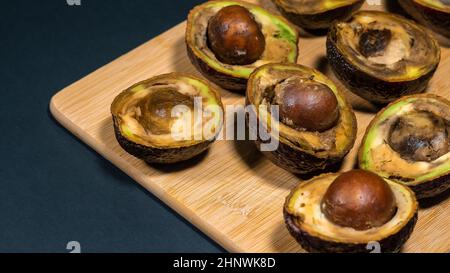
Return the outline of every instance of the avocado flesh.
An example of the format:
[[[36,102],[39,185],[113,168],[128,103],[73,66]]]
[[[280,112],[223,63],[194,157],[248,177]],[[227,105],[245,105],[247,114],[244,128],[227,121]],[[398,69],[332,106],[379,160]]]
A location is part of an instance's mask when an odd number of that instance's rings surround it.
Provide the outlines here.
[[[450,123],[450,107],[444,103],[430,95],[426,96],[414,96],[400,100],[390,106],[375,118],[368,130],[360,151],[360,167],[377,173],[382,176],[404,183],[409,186],[414,186],[431,181],[449,173],[450,169],[450,153],[447,153],[430,162],[424,161],[413,161],[404,158],[388,144],[388,136],[394,122],[403,115],[420,111],[425,111],[433,113],[441,118],[446,120],[448,127]]]
[[[251,112],[250,117],[254,116],[263,126],[267,126],[264,131],[270,132],[270,139],[277,140],[278,145],[275,151],[263,152],[273,163],[290,172],[303,174],[325,169],[341,161],[353,146],[356,138],[356,118],[350,104],[346,100],[343,94],[337,88],[331,80],[316,70],[299,65],[289,64],[268,64],[257,69],[250,77],[247,90],[246,104],[254,106],[250,108]],[[270,108],[272,101],[269,97],[272,90],[283,81],[293,77],[297,77],[315,81],[328,86],[337,98],[340,115],[338,122],[333,128],[323,132],[313,132],[295,129],[273,117]],[[259,138],[256,142],[258,146],[267,141]],[[252,131],[259,132],[257,128],[251,127]]]
[[[277,62],[296,63],[298,51],[297,47],[298,35],[295,29],[291,26],[282,18],[272,14],[260,7],[241,2],[227,1],[210,1],[196,8],[189,14],[188,26],[186,36],[187,43],[194,55],[212,69],[223,74],[239,78],[247,79],[255,68],[268,63]],[[226,64],[219,61],[208,46],[207,37],[206,33],[209,20],[222,8],[230,5],[238,5],[246,7],[254,16],[256,21],[261,25],[262,31],[265,37],[266,45],[265,51],[259,60],[252,64],[243,66]]]
[[[414,194],[408,187],[390,180],[385,179],[393,191],[396,200],[397,210],[395,214],[390,221],[379,227],[373,228],[366,230],[358,230],[351,228],[339,226],[328,220],[322,210],[322,200],[329,187],[340,174],[325,174],[302,183],[296,188],[291,193],[287,198],[284,209],[286,224],[292,236],[296,238],[305,249],[311,252],[369,252],[366,248],[369,242],[380,242],[383,252],[394,252],[399,250],[409,237],[414,227],[417,218],[418,204]]]
[[[353,18],[347,22],[341,22],[336,24],[336,44],[338,49],[345,58],[353,65],[359,69],[372,76],[390,82],[396,82],[416,79],[426,74],[435,69],[437,65],[436,61],[440,60],[440,51],[436,42],[432,39],[420,28],[411,22],[407,20],[397,16],[381,12],[369,11],[371,12],[359,12],[353,16]],[[387,45],[377,54],[373,56],[364,56],[360,48],[361,34],[371,30],[388,30],[391,36]]]
[[[221,117],[217,110],[221,108],[221,103],[216,94],[205,84],[199,80],[188,76],[181,76],[170,74],[137,84],[119,95],[113,103],[112,108],[113,115],[118,124],[119,133],[129,141],[142,146],[151,148],[166,149],[181,147],[188,147],[214,138],[221,126]],[[203,111],[212,110],[211,115],[194,119],[194,97],[200,97]],[[177,106],[184,106],[186,111],[173,118],[172,109]],[[206,124],[212,124],[210,133],[203,129]],[[176,133],[184,133],[181,137]],[[190,130],[184,131],[188,126]],[[185,136],[186,132],[191,134]],[[191,124],[186,124],[187,120]]]

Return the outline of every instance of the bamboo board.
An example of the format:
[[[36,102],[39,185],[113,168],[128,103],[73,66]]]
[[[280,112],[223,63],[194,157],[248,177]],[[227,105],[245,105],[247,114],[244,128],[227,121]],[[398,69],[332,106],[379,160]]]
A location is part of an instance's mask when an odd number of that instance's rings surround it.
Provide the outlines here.
[[[135,83],[158,74],[173,72],[184,72],[199,75],[187,58],[184,40],[185,22],[173,28],[64,89],[53,97],[50,104],[51,111],[56,119],[64,126],[83,141],[106,158],[228,250],[234,252],[304,252],[290,236],[284,226],[282,216],[282,206],[288,193],[301,179],[273,165],[258,152],[253,144],[247,141],[217,141],[208,153],[189,162],[170,166],[150,166],[124,152],[115,139],[109,110],[112,99],[124,89]],[[450,252],[450,199],[442,198],[425,206],[420,212],[420,219],[412,236],[403,249],[404,252]],[[329,69],[325,56],[325,37],[301,37],[299,63],[317,68],[335,79]],[[349,170],[355,165],[356,152],[367,125],[373,116],[373,109],[370,104],[347,92],[346,93],[357,111],[359,130],[357,143],[344,162],[341,170]],[[449,97],[450,93],[450,85],[448,78],[450,71],[450,48],[442,48],[442,62],[429,87],[429,92]],[[244,104],[244,97],[221,89],[224,105],[237,104]],[[254,0],[269,9],[275,9],[268,0]]]

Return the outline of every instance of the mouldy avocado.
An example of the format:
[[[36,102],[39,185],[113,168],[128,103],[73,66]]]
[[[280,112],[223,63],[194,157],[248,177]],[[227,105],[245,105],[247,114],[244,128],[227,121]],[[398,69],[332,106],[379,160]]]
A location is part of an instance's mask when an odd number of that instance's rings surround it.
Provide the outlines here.
[[[212,143],[221,129],[223,109],[219,93],[205,82],[195,77],[183,74],[173,73],[155,77],[132,86],[120,94],[113,102],[111,108],[116,138],[121,146],[129,153],[149,163],[174,163],[190,159],[206,150]],[[197,110],[200,115],[194,115]]]
[[[275,62],[296,63],[298,54],[298,34],[295,28],[283,18],[270,13],[261,7],[238,1],[209,1],[194,8],[190,13],[187,21],[186,40],[188,54],[192,62],[201,73],[211,81],[226,89],[240,91],[245,90],[248,78],[255,68],[265,64]]]
[[[425,95],[417,95],[406,97],[390,104],[375,117],[368,128],[359,151],[359,164],[361,168],[375,172],[384,177],[411,187],[416,193],[418,198],[425,198],[434,196],[441,193],[450,188],[450,102],[438,96],[429,94]]]
[[[297,25],[307,30],[325,29],[329,28],[334,21],[339,20],[345,20],[349,18],[351,14],[360,8],[363,4],[365,0],[286,0],[272,0],[284,16]]]
[[[350,104],[346,100],[344,96],[331,80],[318,71],[300,65],[288,64],[268,64],[259,68],[251,75],[248,85],[246,103],[252,106],[249,110],[249,117],[256,117],[260,126],[264,126],[270,137],[261,136],[254,122],[248,122],[251,132],[258,132],[257,145],[272,143],[279,145],[268,151],[262,151],[266,156],[277,165],[293,173],[308,173],[324,169],[341,161],[354,145],[357,125],[355,116]],[[278,113],[272,112],[275,108]]]
[[[373,11],[361,11],[345,22],[338,22],[330,29],[327,40],[327,57],[336,75],[351,91],[368,100],[378,104],[385,104],[405,95],[409,95],[423,92],[438,67],[440,60],[440,49],[438,43],[421,27],[415,23],[400,16],[383,12]]]
[[[413,17],[436,32],[450,39],[450,1],[446,0],[399,0],[400,5]]]
[[[327,174],[319,176],[301,184],[293,190],[286,200],[284,208],[284,217],[286,225],[290,233],[300,244],[306,250],[310,252],[347,253],[370,252],[368,244],[372,242],[379,242],[383,253],[398,252],[411,235],[417,220],[418,205],[414,194],[408,187],[363,170],[355,170],[342,174]]]

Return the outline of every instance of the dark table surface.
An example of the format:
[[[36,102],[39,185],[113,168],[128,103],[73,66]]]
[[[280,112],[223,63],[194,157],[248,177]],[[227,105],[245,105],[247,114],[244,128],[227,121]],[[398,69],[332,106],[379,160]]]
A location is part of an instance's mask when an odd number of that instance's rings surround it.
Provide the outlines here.
[[[95,152],[79,141],[53,119],[48,110],[49,101],[54,94],[68,85],[184,20],[189,10],[202,1],[198,0],[113,0],[81,0],[81,6],[68,6],[69,0],[17,0],[3,1],[0,10],[0,78],[1,82],[0,133],[1,162],[0,166],[0,252],[67,252],[66,247],[69,241],[79,241],[82,252],[220,252],[224,250]]]

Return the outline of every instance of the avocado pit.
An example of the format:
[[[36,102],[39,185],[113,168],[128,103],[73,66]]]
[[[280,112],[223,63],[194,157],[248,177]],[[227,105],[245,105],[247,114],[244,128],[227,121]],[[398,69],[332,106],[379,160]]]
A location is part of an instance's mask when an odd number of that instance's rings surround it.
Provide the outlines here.
[[[400,117],[393,125],[390,132],[388,140],[390,146],[404,159],[412,161],[418,161],[431,162],[450,152],[449,136],[448,127],[443,119],[430,112],[421,111],[419,112],[412,112]]]
[[[232,65],[246,65],[251,64],[260,59],[265,49],[265,39],[260,26],[256,21],[253,15],[244,7],[237,5],[231,5],[223,8],[214,16],[210,19],[207,32],[209,45],[218,60],[224,63]]]
[[[373,173],[361,170],[353,170],[337,177],[328,189],[322,201],[322,210],[326,217],[332,222],[338,225],[345,227],[353,228],[357,230],[366,230],[384,225],[392,219],[396,211],[396,202],[394,194],[392,190],[385,180]]]
[[[321,83],[309,79],[293,77],[275,86],[275,92],[274,103],[280,106],[280,121],[286,125],[298,130],[302,130],[322,132],[334,127],[339,119],[339,110],[337,98],[329,87]]]

